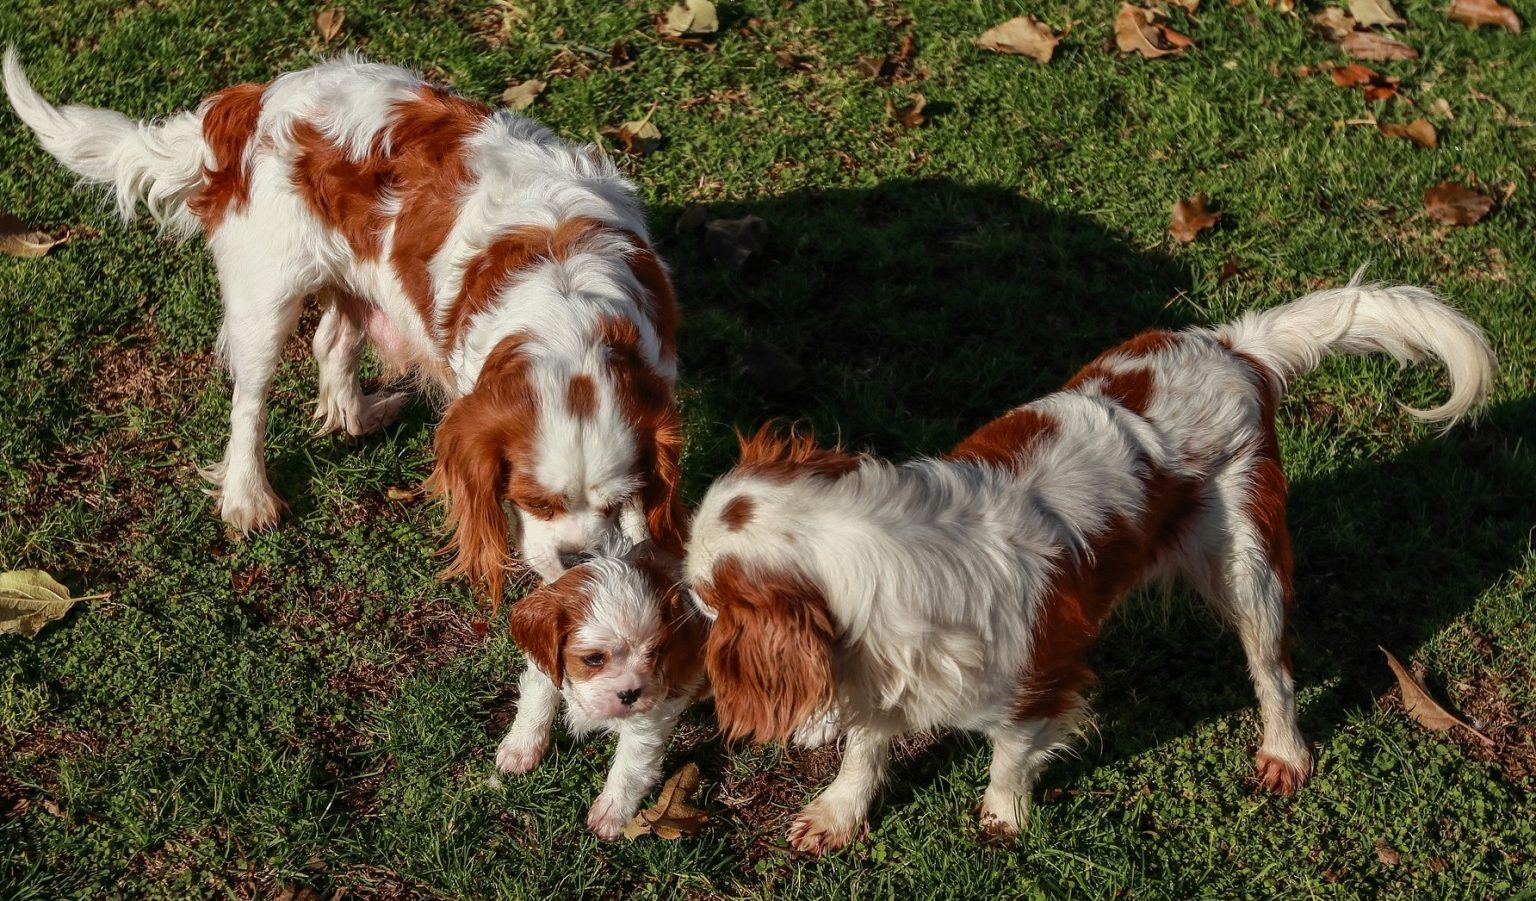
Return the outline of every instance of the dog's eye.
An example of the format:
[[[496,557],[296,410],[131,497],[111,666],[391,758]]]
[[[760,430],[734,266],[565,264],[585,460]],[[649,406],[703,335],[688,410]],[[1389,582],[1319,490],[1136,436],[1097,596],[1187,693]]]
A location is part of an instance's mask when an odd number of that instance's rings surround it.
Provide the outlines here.
[[[582,659],[583,664],[594,669],[602,667],[606,661],[606,655],[602,653],[595,653],[584,656]]]

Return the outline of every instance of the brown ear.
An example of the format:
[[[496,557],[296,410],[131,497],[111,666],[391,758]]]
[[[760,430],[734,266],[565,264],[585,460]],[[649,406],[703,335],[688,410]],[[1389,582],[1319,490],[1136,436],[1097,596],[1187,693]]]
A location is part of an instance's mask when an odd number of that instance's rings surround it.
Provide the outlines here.
[[[745,738],[756,743],[784,739],[807,718],[825,708],[834,696],[833,648],[836,633],[823,592],[802,574],[780,571],[748,571],[736,561],[727,559],[715,567],[709,584],[698,589],[701,598],[718,613],[707,640],[706,665],[715,696],[716,713],[727,740]]]
[[[631,320],[609,316],[603,321],[601,338],[607,347],[621,406],[643,444],[639,462],[645,481],[640,493],[649,532],[654,542],[668,553],[681,556],[686,540],[686,515],[680,497],[682,438],[681,418],[674,398],[672,385],[651,367],[641,354],[639,331]]]
[[[587,591],[590,574],[584,566],[568,571],[553,583],[545,584],[512,605],[509,617],[512,637],[530,660],[558,685],[562,684],[564,675],[563,654],[566,644],[590,601]]]
[[[442,577],[467,576],[473,584],[486,587],[492,600],[492,617],[499,608],[506,567],[510,562],[509,538],[510,522],[502,504],[514,460],[530,432],[531,400],[527,392],[525,368],[516,347],[504,342],[486,362],[475,390],[450,405],[434,436],[436,465],[425,486],[446,503],[445,525],[454,532],[445,550],[456,554]]]
[[[682,439],[680,417],[676,408],[668,403],[652,433],[654,439],[651,464],[641,496],[650,535],[659,548],[672,555],[682,556],[686,542],[686,515],[680,494]]]

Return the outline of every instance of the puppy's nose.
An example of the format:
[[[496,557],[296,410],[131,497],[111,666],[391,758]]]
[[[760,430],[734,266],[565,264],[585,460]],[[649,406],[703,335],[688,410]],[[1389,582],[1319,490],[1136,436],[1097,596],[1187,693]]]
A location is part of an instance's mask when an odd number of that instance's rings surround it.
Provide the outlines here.
[[[618,692],[617,695],[622,704],[629,706],[633,705],[639,698],[642,692],[641,688],[634,688]]]
[[[558,556],[562,566],[567,569],[573,568],[593,558],[593,556],[590,552],[578,550],[579,551],[561,551]]]

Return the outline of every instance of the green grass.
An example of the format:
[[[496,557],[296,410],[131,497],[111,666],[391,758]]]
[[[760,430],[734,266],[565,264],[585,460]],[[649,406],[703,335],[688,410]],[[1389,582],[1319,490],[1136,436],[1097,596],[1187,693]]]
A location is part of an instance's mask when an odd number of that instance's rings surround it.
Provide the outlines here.
[[[831,774],[833,755],[722,749],[703,711],[676,740],[669,765],[699,761],[714,821],[693,840],[601,845],[581,827],[611,746],[562,738],[537,774],[490,788],[491,750],[515,703],[516,651],[500,629],[475,637],[476,604],[463,584],[437,582],[440,511],[386,500],[387,486],[416,484],[430,467],[431,409],[417,403],[398,427],[356,446],[308,437],[314,366],[297,342],[270,405],[269,468],[294,512],[276,532],[238,543],[227,538],[192,470],[219,455],[229,396],[210,354],[217,318],[216,283],[199,241],[175,246],[144,223],[124,227],[43,153],[10,113],[0,113],[0,208],[39,225],[98,229],[40,260],[0,260],[0,568],[44,567],[78,591],[115,593],[30,640],[0,637],[0,896],[258,896],[288,885],[389,896],[1504,897],[1530,891],[1536,876],[1536,683],[1535,505],[1536,267],[1536,78],[1530,36],[1464,29],[1428,0],[1399,2],[1421,60],[1373,65],[1403,79],[1403,98],[1367,107],[1358,92],[1294,70],[1344,60],[1298,15],[1217,0],[1174,22],[1201,45],[1185,58],[1151,62],[1107,53],[1114,4],[1076,0],[1030,10],[1070,32],[1050,66],[982,53],[970,41],[1021,3],[728,0],[709,51],[658,42],[645,3],[355,0],[338,46],[414,67],[485,101],[523,77],[550,81],[530,112],[576,140],[656,108],[664,148],[630,166],[680,289],[689,494],[696,498],[731,459],[733,430],[785,415],[886,455],[938,452],[1004,408],[1051,389],[1102,348],[1146,326],[1212,323],[1344,278],[1368,261],[1375,276],[1435,285],[1486,327],[1503,360],[1501,385],[1481,423],[1436,436],[1396,410],[1440,396],[1439,376],[1377,360],[1336,360],[1294,385],[1280,413],[1298,558],[1297,668],[1304,730],[1318,747],[1318,777],[1294,800],[1258,795],[1246,778],[1258,736],[1238,644],[1183,594],[1129,604],[1098,650],[1097,729],[1075,757],[1049,768],[1030,829],[1008,847],[979,842],[970,813],[985,780],[986,749],[960,735],[903,758],[866,841],[827,861],[792,858],[783,841],[784,818]],[[12,1],[0,9],[0,39],[16,42],[44,94],[151,117],[193,104],[207,91],[307,64],[322,56],[306,3]],[[1496,738],[1495,749],[1417,728],[1394,702],[1378,644],[1425,666],[1430,686]],[[764,258],[739,273],[712,262],[698,230],[677,225],[693,203],[713,218],[760,215],[772,229]],[[1470,177],[1514,191],[1481,225],[1448,230],[1421,215],[1424,188]],[[1164,235],[1171,202],[1199,191],[1224,213],[1219,226],[1185,247]],[[1425,150],[1344,120],[1410,121],[1445,99],[1439,150]],[[887,86],[858,71],[858,58],[894,52],[909,31],[917,48],[908,70]],[[885,113],[921,91],[934,114],[926,128],[904,129]],[[635,62],[621,70],[584,50],[627,41]],[[810,72],[776,67],[781,49],[804,57]]]

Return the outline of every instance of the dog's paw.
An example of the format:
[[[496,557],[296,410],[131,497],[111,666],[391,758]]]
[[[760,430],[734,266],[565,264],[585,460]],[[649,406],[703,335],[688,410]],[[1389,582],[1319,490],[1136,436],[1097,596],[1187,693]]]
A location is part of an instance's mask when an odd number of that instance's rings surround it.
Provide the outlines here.
[[[218,511],[221,518],[232,530],[243,534],[264,531],[274,528],[279,522],[286,505],[270,488],[263,486],[245,486],[238,488],[227,479],[218,495]]]
[[[614,840],[621,835],[624,827],[634,816],[638,804],[622,802],[622,800],[602,793],[588,810],[587,826],[595,835],[604,840]]]
[[[1256,757],[1256,776],[1260,786],[1271,792],[1282,795],[1293,795],[1311,776],[1312,762],[1310,754],[1303,751],[1299,760],[1288,761],[1262,750]]]
[[[984,795],[979,810],[980,825],[983,831],[992,838],[1007,839],[1017,835],[1026,822],[1028,814],[1028,803],[1026,798],[1003,791],[994,791],[990,789]]]
[[[531,771],[538,766],[548,746],[548,738],[544,737],[534,740],[508,734],[497,747],[496,766],[500,772],[510,774],[523,774]]]
[[[790,845],[796,850],[809,855],[819,856],[837,851],[849,844],[864,824],[862,820],[840,815],[813,803],[796,815],[791,824],[788,836]]]

